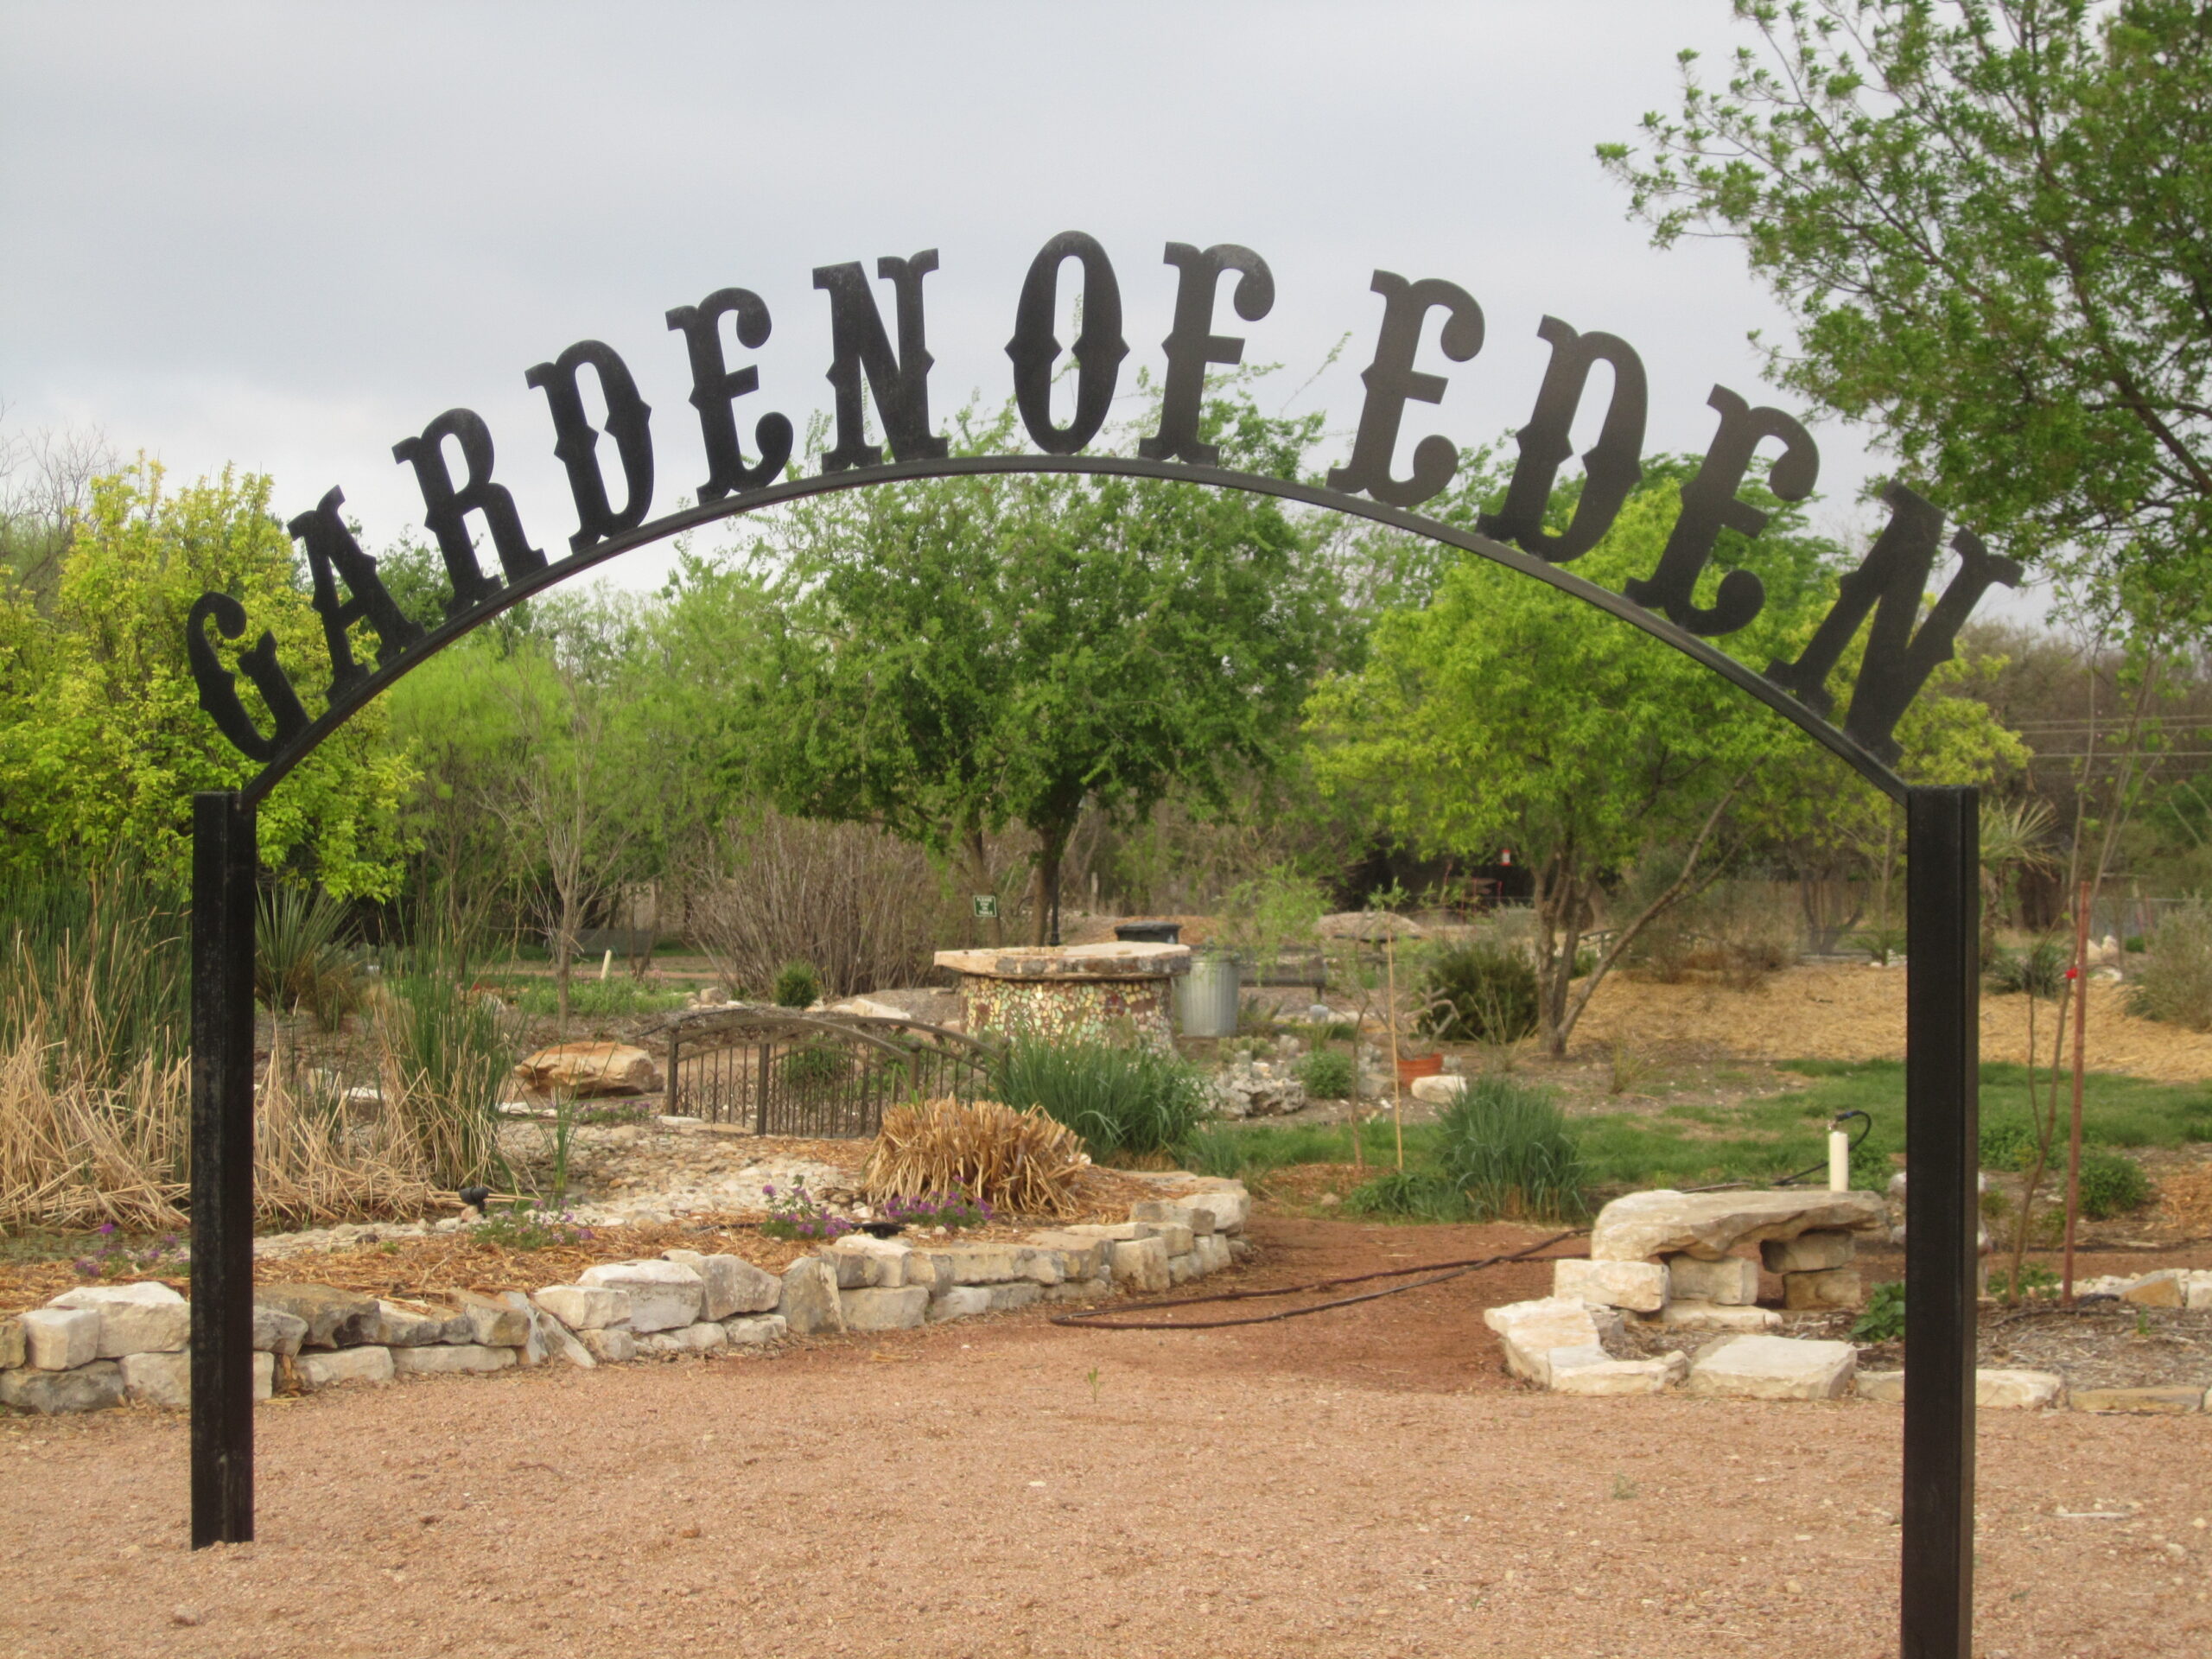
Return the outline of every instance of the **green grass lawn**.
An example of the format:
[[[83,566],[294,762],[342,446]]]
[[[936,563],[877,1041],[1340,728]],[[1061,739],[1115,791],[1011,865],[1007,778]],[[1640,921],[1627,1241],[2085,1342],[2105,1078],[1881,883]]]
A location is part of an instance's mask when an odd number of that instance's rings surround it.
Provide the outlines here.
[[[1650,1112],[1617,1111],[1576,1118],[1587,1183],[1598,1190],[1696,1185],[1733,1181],[1764,1183],[1826,1163],[1827,1123],[1840,1111],[1864,1109],[1874,1123],[1854,1161],[1858,1179],[1867,1185],[1886,1178],[1891,1154],[1905,1149],[1904,1071],[1901,1062],[1782,1062],[1777,1068],[1810,1080],[1801,1091],[1752,1097],[1733,1105],[1684,1103]],[[2126,1076],[2091,1073],[2084,1081],[2084,1138],[2087,1144],[2114,1148],[2168,1147],[2212,1140],[2212,1088],[2156,1084]],[[1350,1130],[1344,1126],[1224,1125],[1208,1126],[1187,1147],[1192,1166],[1206,1173],[1256,1177],[1288,1164],[1351,1161]],[[1981,1066],[1980,1115],[1986,1145],[1999,1145],[2031,1122],[2027,1071],[2020,1065],[1993,1063]],[[1362,1141],[1368,1160],[1386,1166],[1395,1156],[1388,1118],[1368,1124]],[[1426,1124],[1406,1129],[1409,1165],[1424,1160],[1434,1131]]]

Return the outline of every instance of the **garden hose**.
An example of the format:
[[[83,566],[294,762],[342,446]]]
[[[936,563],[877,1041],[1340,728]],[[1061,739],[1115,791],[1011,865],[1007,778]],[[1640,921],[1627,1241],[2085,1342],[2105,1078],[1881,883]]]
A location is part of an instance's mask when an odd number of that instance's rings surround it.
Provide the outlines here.
[[[1185,1299],[1133,1304],[1109,1312],[1071,1313],[1053,1316],[1051,1324],[1092,1329],[1177,1331],[1203,1330],[1274,1322],[1343,1307],[1438,1284],[1491,1266],[1526,1260],[1556,1243],[1580,1235],[1569,1230],[1514,1251],[1484,1257],[1382,1270],[1291,1287],[1259,1290],[1236,1290]],[[1255,1316],[1190,1322],[1136,1320],[1122,1318],[1122,1314],[1190,1307],[1211,1303],[1263,1299],[1312,1293],[1387,1278],[1421,1274],[1433,1275],[1408,1283],[1300,1307]]]

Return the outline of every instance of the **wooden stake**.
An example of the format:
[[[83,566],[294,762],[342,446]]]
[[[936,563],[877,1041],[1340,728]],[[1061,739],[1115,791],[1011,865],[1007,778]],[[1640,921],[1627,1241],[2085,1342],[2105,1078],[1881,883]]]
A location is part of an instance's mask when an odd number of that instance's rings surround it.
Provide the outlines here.
[[[2088,976],[2086,956],[2090,921],[2091,883],[2081,882],[2077,896],[2076,939],[2074,957],[2075,1032],[2062,1291],[2062,1305],[2071,1307],[2074,1301],[2074,1265],[2076,1224],[2079,1210],[2079,1179],[2082,1158],[2086,1013]]]
[[[1393,925],[1386,933],[1386,967],[1393,1116],[1395,1142],[1396,1167],[1402,1173],[1404,1168],[1402,1097],[1402,1085],[1398,1069],[1399,1055],[1396,1025],[1397,1014],[1395,980],[1395,918],[1393,915]]]

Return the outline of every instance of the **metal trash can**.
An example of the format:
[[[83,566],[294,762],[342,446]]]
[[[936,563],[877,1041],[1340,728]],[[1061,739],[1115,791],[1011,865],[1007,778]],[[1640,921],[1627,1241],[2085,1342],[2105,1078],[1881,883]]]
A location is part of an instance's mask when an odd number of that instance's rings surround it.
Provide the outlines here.
[[[1173,921],[1135,921],[1115,925],[1116,938],[1120,942],[1173,944],[1179,943],[1180,923]]]
[[[1236,956],[1227,953],[1193,955],[1188,973],[1175,982],[1174,1001],[1178,1022],[1185,1036],[1218,1038],[1235,1036],[1238,1025],[1241,985],[1240,964]]]

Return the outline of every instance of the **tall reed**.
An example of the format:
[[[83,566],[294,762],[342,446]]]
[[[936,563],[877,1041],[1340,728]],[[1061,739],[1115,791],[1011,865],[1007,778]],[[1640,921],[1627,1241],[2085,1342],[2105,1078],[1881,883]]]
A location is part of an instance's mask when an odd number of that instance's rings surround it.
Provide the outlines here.
[[[1548,1090],[1530,1087],[1494,1072],[1471,1078],[1463,1092],[1440,1116],[1437,1160],[1446,1179],[1465,1195],[1476,1217],[1571,1222],[1588,1214],[1579,1139]]]
[[[398,1112],[435,1179],[448,1188],[509,1173],[499,1147],[499,1105],[514,1059],[517,1033],[496,1001],[473,984],[474,952],[467,938],[433,932],[388,961],[380,993],[372,1000],[382,1093]]]

